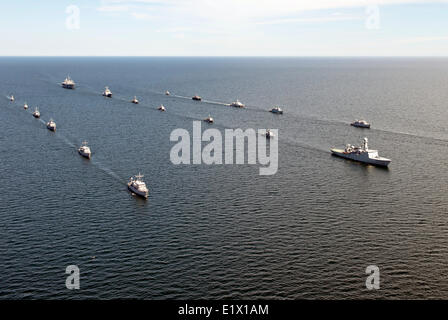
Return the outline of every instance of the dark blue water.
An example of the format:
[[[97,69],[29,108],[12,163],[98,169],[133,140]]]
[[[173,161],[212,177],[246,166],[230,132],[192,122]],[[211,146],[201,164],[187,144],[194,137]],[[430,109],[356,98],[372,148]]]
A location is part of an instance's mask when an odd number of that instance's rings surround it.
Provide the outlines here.
[[[448,225],[447,172],[448,114],[448,59],[293,58],[0,58],[0,204],[0,298],[139,298],[152,299],[175,298],[246,298],[287,299],[310,298],[447,298]],[[173,165],[170,161],[170,132],[177,127],[191,130],[193,120],[205,118],[210,113],[215,119],[214,128],[279,128],[279,170],[275,176],[259,176],[257,165]],[[331,157],[329,147],[358,144],[365,135],[369,138],[370,146],[392,160],[388,171]],[[147,201],[136,198],[126,190],[126,180],[141,170],[151,191]],[[65,267],[76,264],[81,270],[81,289],[73,292],[65,288]],[[375,292],[365,289],[365,267],[377,264],[381,273],[381,288]],[[94,155],[90,161],[81,158],[75,150],[83,140],[88,140]],[[367,131],[348,126],[351,121],[361,117],[371,121],[373,128]],[[68,73],[78,83],[77,90],[64,90],[58,85]],[[224,106],[237,98],[249,106],[241,110]],[[266,111],[276,104],[284,106],[285,114],[279,117]],[[44,123],[51,117],[57,122],[57,133],[48,132]],[[108,100],[100,95],[107,84],[115,96]],[[31,113],[36,105],[41,110],[42,121],[32,118]],[[195,93],[214,103],[195,102],[190,99]],[[138,106],[129,102],[135,94],[142,101]],[[168,110],[164,113],[155,110],[162,102]],[[9,94],[15,94],[16,103],[6,99]],[[179,97],[163,95],[166,90]],[[25,100],[31,109],[23,110]]]

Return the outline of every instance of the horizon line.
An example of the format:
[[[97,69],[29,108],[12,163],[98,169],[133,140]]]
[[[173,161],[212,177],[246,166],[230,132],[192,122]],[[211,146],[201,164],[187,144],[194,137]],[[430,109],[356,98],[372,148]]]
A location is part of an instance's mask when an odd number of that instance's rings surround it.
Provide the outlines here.
[[[72,55],[74,56],[66,55],[0,55],[0,58],[448,58],[448,55],[352,55],[306,55],[302,56],[298,55],[245,55],[237,56],[231,55],[227,56],[213,55],[141,55]]]

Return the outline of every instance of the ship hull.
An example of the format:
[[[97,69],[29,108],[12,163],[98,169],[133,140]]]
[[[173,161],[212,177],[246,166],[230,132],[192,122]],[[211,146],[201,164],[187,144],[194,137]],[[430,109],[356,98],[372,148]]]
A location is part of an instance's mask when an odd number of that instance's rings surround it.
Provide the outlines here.
[[[83,157],[89,159],[91,158],[91,153],[85,153],[79,150],[78,149],[78,153]]]
[[[332,155],[358,162],[369,164],[382,167],[386,167],[390,164],[391,160],[387,159],[375,159],[364,157],[361,158],[356,155],[352,154],[347,154],[343,152],[345,151],[338,149],[331,149]]]
[[[62,84],[62,87],[66,89],[75,89],[75,85],[70,85]]]
[[[149,198],[148,197],[148,192],[143,192],[138,190],[133,187],[131,186],[133,185],[128,184],[128,190],[137,195],[145,199]]]
[[[40,115],[34,115],[33,113],[33,117],[38,118],[40,118]]]
[[[370,128],[370,124],[365,125],[363,124],[355,124],[353,123],[350,125],[356,127],[361,128],[365,128],[369,129]]]
[[[112,94],[103,94],[104,98],[105,97],[111,98],[112,96]]]
[[[47,126],[47,129],[54,132],[56,131],[56,127],[53,127]]]

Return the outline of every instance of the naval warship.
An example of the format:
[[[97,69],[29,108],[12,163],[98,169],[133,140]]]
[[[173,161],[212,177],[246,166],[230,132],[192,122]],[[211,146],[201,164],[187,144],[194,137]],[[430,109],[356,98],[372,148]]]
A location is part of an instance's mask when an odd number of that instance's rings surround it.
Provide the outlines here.
[[[237,99],[236,101],[231,103],[230,106],[232,107],[243,108],[246,106]]]
[[[140,196],[144,198],[148,198],[149,191],[144,181],[142,180],[143,176],[139,172],[139,174],[133,177],[131,177],[127,185],[128,185],[128,189],[134,193],[135,194]]]
[[[102,95],[106,97],[110,98],[112,97],[112,93],[109,88],[110,87],[106,86],[104,91]]]
[[[349,159],[356,161],[374,165],[379,166],[387,167],[392,160],[382,157],[380,157],[377,150],[368,150],[368,139],[364,138],[361,146],[346,145],[345,149],[340,149],[332,148],[331,151],[333,155]]]
[[[61,86],[66,89],[74,89],[75,87],[75,82],[69,77],[71,76],[67,76],[65,80],[61,83]]]
[[[79,154],[84,157],[90,159],[91,157],[91,150],[89,146],[88,148],[87,141],[83,141],[81,146],[78,150]]]

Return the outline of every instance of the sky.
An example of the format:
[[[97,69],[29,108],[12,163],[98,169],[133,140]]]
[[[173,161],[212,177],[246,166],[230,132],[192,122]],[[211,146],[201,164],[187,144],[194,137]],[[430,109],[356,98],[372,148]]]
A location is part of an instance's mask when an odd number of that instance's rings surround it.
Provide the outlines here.
[[[0,56],[448,56],[448,0],[220,0],[60,0],[56,1],[38,0],[1,1],[0,8]]]

